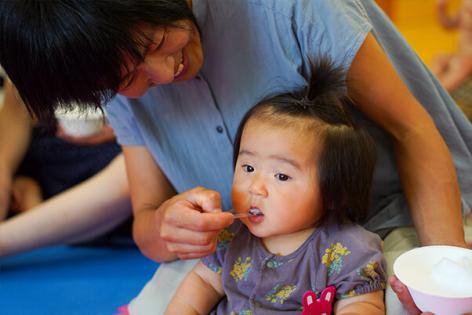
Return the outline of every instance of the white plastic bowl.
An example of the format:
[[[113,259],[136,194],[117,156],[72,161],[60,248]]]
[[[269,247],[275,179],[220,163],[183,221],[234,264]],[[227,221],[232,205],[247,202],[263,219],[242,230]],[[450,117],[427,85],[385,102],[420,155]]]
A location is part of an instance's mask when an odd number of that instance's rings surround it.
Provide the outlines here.
[[[472,282],[465,281],[463,276],[461,280],[453,276],[455,269],[448,269],[444,269],[444,262],[449,262],[451,263],[472,260],[472,250],[459,247],[449,246],[424,246],[407,251],[398,257],[395,261],[393,267],[394,272],[398,279],[407,286],[412,297],[419,309],[424,312],[431,312],[437,315],[457,315],[461,314],[472,313]],[[455,273],[457,275],[466,270],[464,274],[466,279],[472,271],[467,268]],[[443,270],[447,272],[438,275],[433,275],[433,271]],[[449,270],[451,271],[451,277],[448,277]]]
[[[80,137],[84,137],[93,135],[99,132],[102,128],[104,124],[104,118],[101,112],[97,110],[88,110],[82,111],[78,109],[73,110],[69,110],[57,109],[55,113],[56,118],[59,124],[62,128],[65,133],[71,136]]]

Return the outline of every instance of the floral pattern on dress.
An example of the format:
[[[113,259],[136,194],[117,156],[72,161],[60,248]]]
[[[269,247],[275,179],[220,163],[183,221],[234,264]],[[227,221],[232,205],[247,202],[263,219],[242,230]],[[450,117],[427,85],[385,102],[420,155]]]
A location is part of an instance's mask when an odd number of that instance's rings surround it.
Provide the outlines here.
[[[281,285],[277,284],[265,297],[265,300],[275,304],[283,304],[292,294],[295,290],[296,289],[296,285],[291,284],[285,285]]]
[[[364,280],[368,282],[370,286],[373,286],[381,278],[377,271],[379,268],[379,262],[377,261],[370,261],[366,266],[358,271],[358,275]],[[383,289],[384,287],[385,289],[385,283],[383,280],[381,284]]]
[[[376,284],[381,278],[377,271],[379,268],[379,262],[377,261],[370,261],[365,267],[358,269],[357,273],[361,279],[367,282],[369,287],[376,287]],[[342,294],[342,298],[353,297],[359,295],[356,291],[356,288],[350,290],[343,295]],[[381,285],[382,289],[385,289],[385,281],[381,281]]]
[[[247,310],[243,310],[238,313],[237,313],[233,311],[229,314],[232,315],[251,315],[253,314],[251,310],[249,309],[245,309]]]
[[[207,267],[214,272],[218,274],[221,274],[222,272],[222,267],[217,265],[213,263],[210,263]]]
[[[219,234],[217,240],[217,250],[223,250],[227,249],[229,245],[233,239],[235,235],[236,234],[232,232],[228,229],[223,229]]]
[[[230,274],[237,283],[241,280],[247,280],[249,274],[251,269],[252,259],[251,257],[247,257],[243,260],[241,257],[237,257],[239,258],[234,262],[233,267],[230,273]]]
[[[343,247],[342,243],[337,242],[336,244],[332,243],[329,248],[326,249],[324,254],[322,258],[322,264],[324,264],[328,270],[328,275],[331,276],[334,274],[339,274],[342,268],[344,260],[344,256],[351,254],[347,247]]]
[[[340,298],[346,298],[353,297],[358,295],[355,290],[356,289],[352,289],[350,290],[344,294],[340,296],[342,297]]]

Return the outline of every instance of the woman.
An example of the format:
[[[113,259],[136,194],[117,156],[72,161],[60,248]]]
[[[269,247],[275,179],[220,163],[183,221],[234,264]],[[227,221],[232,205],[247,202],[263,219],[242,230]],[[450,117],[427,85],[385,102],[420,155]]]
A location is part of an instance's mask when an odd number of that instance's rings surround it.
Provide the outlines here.
[[[239,120],[251,105],[268,96],[300,89],[306,86],[310,75],[310,62],[323,54],[347,69],[348,92],[358,105],[357,117],[371,121],[369,129],[379,146],[379,159],[374,180],[374,189],[366,227],[384,235],[400,226],[415,224],[421,244],[447,244],[465,246],[461,217],[460,182],[465,210],[472,204],[472,186],[465,180],[471,176],[471,127],[451,100],[391,25],[372,0],[294,1],[256,0],[239,1],[195,0],[191,1],[159,0],[151,1],[70,2],[1,2],[0,35],[0,62],[18,89],[26,104],[39,117],[48,118],[58,102],[77,101],[100,103],[102,97],[121,93],[107,105],[107,111],[124,153],[134,212],[134,237],[143,252],[158,262],[201,257],[213,251],[218,230],[232,223],[232,215],[220,211],[230,209],[231,163],[231,146]],[[156,277],[131,307],[131,313],[145,314],[139,305],[150,291],[151,300],[157,300],[152,290],[156,284],[163,288],[160,302],[166,306],[165,295],[173,295],[162,276],[169,276],[175,283],[173,270],[189,269],[191,264],[173,264],[160,267]],[[459,183],[448,146],[454,156],[459,176]],[[162,306],[148,306],[156,313]],[[400,314],[391,307],[391,314]],[[179,193],[172,197],[173,188]]]

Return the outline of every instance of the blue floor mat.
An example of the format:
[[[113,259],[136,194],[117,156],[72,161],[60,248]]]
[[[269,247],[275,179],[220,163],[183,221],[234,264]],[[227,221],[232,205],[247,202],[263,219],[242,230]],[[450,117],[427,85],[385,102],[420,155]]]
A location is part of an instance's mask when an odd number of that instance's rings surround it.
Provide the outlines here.
[[[158,265],[146,258],[134,247],[123,248],[58,246],[37,250],[24,254],[0,259],[0,314],[11,315],[112,315],[116,313],[119,306],[126,304],[137,295],[146,282],[151,278]]]

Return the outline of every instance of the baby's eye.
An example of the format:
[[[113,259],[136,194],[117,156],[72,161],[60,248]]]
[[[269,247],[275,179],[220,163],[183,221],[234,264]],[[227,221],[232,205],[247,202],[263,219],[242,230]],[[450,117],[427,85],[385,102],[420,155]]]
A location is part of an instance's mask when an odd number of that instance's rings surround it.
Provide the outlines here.
[[[253,172],[254,170],[254,168],[250,165],[245,164],[243,165],[242,166],[242,167],[244,171],[250,173],[248,172]]]
[[[291,177],[285,174],[281,173],[277,173],[275,176],[278,180],[283,181],[288,181]]]

